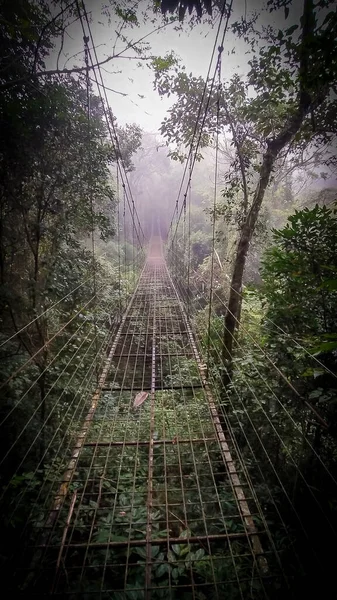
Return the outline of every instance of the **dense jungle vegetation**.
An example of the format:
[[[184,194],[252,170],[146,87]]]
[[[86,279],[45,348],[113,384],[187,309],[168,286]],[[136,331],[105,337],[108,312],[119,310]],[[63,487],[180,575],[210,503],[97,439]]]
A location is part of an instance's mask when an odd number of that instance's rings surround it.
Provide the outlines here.
[[[151,69],[154,89],[161,98],[174,98],[156,136],[132,122],[120,125],[112,110],[107,111],[90,70],[81,59],[63,67],[60,60],[67,30],[78,18],[79,2],[30,0],[2,1],[0,20],[0,360],[1,560],[3,588],[16,591],[13,576],[18,546],[46,516],[48,495],[57,474],[62,473],[88,408],[111,342],[144,264],[144,249],[156,223],[166,244],[168,263],[189,313],[212,385],[217,390],[223,425],[234,438],[279,551],[290,565],[293,551],[302,558],[304,581],[294,572],[294,598],[314,592],[333,599],[334,565],[333,546],[337,520],[336,488],[337,466],[337,200],[335,175],[337,44],[337,7],[327,0],[304,0],[299,10],[295,1],[275,0],[247,9],[241,17],[235,11],[228,28],[236,44],[242,43],[247,59],[245,67],[228,77],[225,56],[233,47],[217,48],[223,63],[218,82],[187,72],[183,61],[172,48],[155,57],[136,28],[172,23],[175,32],[187,37],[200,23],[212,33],[225,13],[223,2],[109,2],[98,9],[106,26],[118,27],[118,41]],[[188,553],[187,545],[171,549],[170,572],[176,583],[190,569],[207,582],[206,550]],[[189,148],[197,158],[182,220],[171,220]],[[128,177],[143,231],[135,234],[135,214],[117,170],[118,160]],[[181,422],[163,393],[158,411],[169,415],[168,422]],[[174,385],[194,368],[186,361],[167,382]],[[105,542],[108,515],[94,534],[95,542]],[[197,145],[194,129],[199,108],[205,116]],[[198,435],[197,409],[189,413],[189,429]],[[122,68],[115,46],[104,62]],[[156,566],[158,581],[167,575],[161,563]],[[246,588],[247,598],[257,598],[259,591]],[[118,147],[110,140],[111,128],[117,133]],[[99,410],[110,410],[108,394]],[[187,555],[185,568],[178,561],[180,553]],[[28,578],[17,586],[25,594]],[[118,453],[111,467],[118,472]],[[218,166],[217,179],[213,177],[215,158]],[[124,598],[142,598],[131,592]]]

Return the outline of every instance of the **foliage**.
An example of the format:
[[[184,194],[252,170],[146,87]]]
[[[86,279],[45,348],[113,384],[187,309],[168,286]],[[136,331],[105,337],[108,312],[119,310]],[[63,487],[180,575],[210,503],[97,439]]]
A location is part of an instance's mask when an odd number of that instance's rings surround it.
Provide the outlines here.
[[[237,195],[241,202],[240,227],[237,243],[223,337],[223,358],[230,373],[234,334],[240,321],[242,284],[250,244],[254,234],[265,195],[278,161],[293,155],[296,161],[310,149],[315,152],[319,146],[329,147],[334,139],[335,129],[336,98],[331,94],[337,71],[337,64],[335,55],[337,19],[336,12],[328,12],[325,0],[315,3],[309,0],[304,3],[302,17],[283,31],[272,26],[257,28],[255,19],[243,26],[237,22],[231,26],[247,45],[249,70],[246,78],[236,74],[228,81],[218,86],[213,85],[215,76],[205,82],[201,78],[189,75],[175,65],[172,71],[155,71],[155,84],[160,94],[176,93],[177,99],[163,123],[161,131],[169,143],[175,142],[177,157],[194,143],[196,154],[199,147],[210,145],[217,129],[229,139],[234,151],[227,177],[224,197],[230,204]],[[195,114],[202,116],[198,125],[198,147],[194,140],[196,129]],[[271,9],[280,8],[279,3],[268,3]],[[289,14],[288,6],[283,4],[286,20]],[[218,47],[218,62],[224,49]],[[321,21],[320,8],[325,11]],[[325,156],[320,162],[332,160]],[[323,123],[323,127],[316,127],[317,122]]]
[[[304,588],[300,573],[294,574],[292,589],[318,589],[323,577],[329,589],[334,580],[327,541],[337,523],[334,480],[336,475],[337,443],[336,383],[337,379],[336,342],[336,208],[316,205],[312,210],[295,211],[283,228],[274,231],[270,247],[264,253],[261,285],[244,289],[240,332],[235,339],[232,380],[224,391],[222,383],[221,349],[224,322],[223,306],[217,307],[217,298],[213,299],[210,331],[208,331],[208,305],[204,310],[202,301],[198,301],[199,310],[195,319],[206,356],[209,350],[209,380],[217,387],[220,398],[219,404],[224,424],[235,438],[261,504],[264,508],[273,537],[282,545],[282,563],[285,569],[292,569],[294,564],[293,550],[300,556],[305,575]],[[311,552],[310,547],[320,549],[320,560]],[[312,513],[320,516],[312,520]],[[322,534],[322,522],[326,530]]]
[[[45,69],[45,61],[53,45],[53,36],[59,34],[62,23],[53,19],[49,6],[43,2],[4,2],[0,30],[1,63],[0,83],[4,90],[0,100],[0,123],[2,134],[0,157],[0,258],[1,362],[0,373],[2,400],[0,409],[1,435],[1,498],[2,514],[6,515],[1,526],[1,563],[5,564],[3,578],[9,577],[15,549],[35,503],[38,513],[55,479],[65,467],[67,448],[73,441],[73,426],[79,427],[80,415],[89,407],[101,361],[105,358],[110,332],[131,291],[136,273],[131,273],[135,263],[130,258],[127,272],[120,273],[117,253],[109,265],[98,256],[115,234],[115,195],[110,168],[116,160],[116,153],[108,139],[103,107],[82,76],[54,75],[39,79],[36,72]],[[141,144],[141,129],[133,124],[118,129],[121,152],[126,168],[132,169],[131,155]],[[123,239],[132,257],[138,251]],[[58,453],[65,447],[65,459],[59,460]],[[90,98],[90,116],[88,120],[88,93]]]
[[[264,283],[264,291],[268,299],[268,308],[267,317],[278,324],[282,324],[282,328],[290,333],[294,332],[302,336],[327,336],[332,341],[337,325],[335,308],[337,299],[337,233],[336,208],[319,207],[317,204],[313,209],[304,209],[289,217],[286,227],[280,230],[274,230],[273,240],[275,245],[265,254],[262,272]]]
[[[195,8],[198,17],[201,18],[204,9],[209,15],[212,15],[212,4],[211,0],[189,0],[182,2],[179,0],[161,0],[161,9],[163,13],[168,12],[172,13],[178,10],[179,20],[183,20],[187,9],[188,9],[190,15]]]

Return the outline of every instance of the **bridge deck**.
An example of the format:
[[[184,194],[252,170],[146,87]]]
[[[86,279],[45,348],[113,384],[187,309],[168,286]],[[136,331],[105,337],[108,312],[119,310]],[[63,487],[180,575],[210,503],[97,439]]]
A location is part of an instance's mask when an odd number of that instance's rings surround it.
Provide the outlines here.
[[[33,568],[40,573],[35,591],[43,590],[60,597],[117,599],[166,598],[268,598],[267,588],[273,567],[268,548],[268,536],[261,524],[258,533],[254,523],[261,523],[253,492],[218,414],[183,306],[170,277],[158,243],[154,243],[134,295],[114,340],[104,374],[85,425],[77,424],[81,433],[66,474],[56,487],[56,503],[40,538],[38,564]],[[139,407],[133,407],[135,396],[142,389],[149,394]]]

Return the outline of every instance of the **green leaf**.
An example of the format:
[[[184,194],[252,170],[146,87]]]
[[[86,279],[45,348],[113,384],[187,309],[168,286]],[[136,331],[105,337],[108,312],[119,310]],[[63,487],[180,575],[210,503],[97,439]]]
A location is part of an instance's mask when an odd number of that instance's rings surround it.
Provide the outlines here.
[[[167,563],[163,563],[156,567],[156,576],[159,577],[163,576],[164,574],[169,573],[170,569],[170,567]]]
[[[154,558],[159,554],[160,548],[159,546],[152,546],[151,550],[151,554],[152,558]]]
[[[322,396],[323,392],[324,391],[320,388],[319,388],[315,390],[314,390],[309,393],[309,400],[316,399]]]
[[[333,352],[331,351],[337,350],[337,341],[332,341],[330,342],[322,342],[318,345],[308,350],[313,356],[315,356],[322,353]]]
[[[176,562],[176,558],[172,551],[170,550],[168,550],[167,555],[169,562],[174,562],[172,563]]]
[[[199,548],[195,553],[194,555],[195,559],[195,560],[199,560],[203,558],[205,554],[205,550],[201,548]]]
[[[173,546],[172,544],[172,549],[177,556],[179,556],[181,551],[181,545],[179,544],[174,544]]]
[[[188,528],[184,530],[180,533],[179,538],[187,538],[191,536],[191,530]]]
[[[135,547],[134,550],[140,557],[146,559],[147,556],[145,548],[141,547]]]

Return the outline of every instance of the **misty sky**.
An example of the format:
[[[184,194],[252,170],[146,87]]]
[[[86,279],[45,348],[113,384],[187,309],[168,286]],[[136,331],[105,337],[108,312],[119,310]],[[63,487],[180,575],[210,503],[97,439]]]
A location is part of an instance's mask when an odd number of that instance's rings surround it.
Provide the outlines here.
[[[125,97],[108,91],[109,103],[120,124],[135,122],[147,131],[156,132],[167,110],[175,99],[160,98],[157,92],[153,90],[153,74],[144,60],[139,67],[139,61],[125,58],[116,58],[102,68],[105,86],[129,95]],[[147,23],[133,29],[128,26],[122,32],[130,40],[135,41],[149,33],[152,34],[145,40],[152,46],[147,55],[163,55],[172,50],[180,57],[188,72],[206,77],[218,25],[197,24],[191,31],[187,21],[182,32],[175,32],[172,23],[157,33],[150,33],[163,23],[160,15],[155,24]],[[101,12],[102,1],[98,0],[87,0],[86,8],[92,19],[92,29],[99,60],[103,60],[111,54],[116,38],[116,30],[122,21],[114,17],[111,24]],[[63,51],[60,55],[59,66],[70,68],[75,65],[83,66],[83,41],[80,23],[76,22],[67,29]],[[247,61],[244,44],[228,32],[223,57],[223,77],[230,77],[235,71],[243,75],[247,68]],[[245,15],[249,16],[251,10],[259,10],[261,1],[235,0],[231,22]],[[59,41],[48,66],[55,67],[59,48]],[[141,10],[147,6],[149,2],[141,0],[138,4]],[[116,47],[116,51],[126,47],[119,42]],[[271,21],[272,17],[265,13],[262,18]],[[135,56],[134,52],[126,51],[125,56]],[[133,6],[132,2],[126,2],[126,6]],[[213,66],[210,74],[214,72]],[[231,52],[235,47],[235,53]],[[144,96],[143,100],[139,95]]]
[[[154,73],[149,66],[149,61],[140,61],[133,50],[126,50],[123,57],[114,59],[101,68],[105,86],[127,95],[125,97],[108,89],[107,93],[110,106],[120,125],[127,123],[136,123],[146,131],[159,136],[158,129],[169,108],[174,103],[174,96],[162,98],[153,88]],[[188,73],[205,78],[208,70],[218,26],[218,20],[213,25],[203,23],[197,24],[191,29],[188,23],[189,19],[187,14],[182,31],[174,31],[174,24],[170,24],[158,32],[154,31],[164,23],[160,13],[156,18],[151,10],[147,10],[148,20],[144,24],[141,12],[145,12],[152,0],[139,0],[134,3],[128,0],[122,0],[118,5],[127,8],[138,5],[137,15],[141,26],[132,28],[127,24],[122,32],[128,42],[134,42],[147,35],[144,41],[149,45],[146,56],[162,56],[173,50],[185,66]],[[121,21],[110,8],[111,23],[102,12],[103,0],[86,0],[85,5],[91,20],[91,26],[99,61],[125,49],[127,42],[117,40],[116,32],[121,25]],[[294,0],[287,21],[282,10],[271,13],[263,9],[266,5],[266,0],[234,0],[230,24],[244,17],[248,19],[255,13],[259,14],[258,25],[272,25],[279,29],[289,27],[294,23],[299,23],[303,5],[303,0]],[[58,59],[58,69],[84,65],[83,37],[81,25],[78,20],[67,27],[63,47],[60,51],[60,38],[57,39],[55,48],[47,63],[48,68],[56,68]],[[235,72],[243,76],[247,71],[248,49],[244,42],[230,32],[230,27],[225,39],[222,63],[222,79],[229,79]],[[213,76],[217,55],[216,51],[210,72]],[[222,35],[224,23],[222,23],[219,41]],[[320,182],[316,181],[316,185],[325,185],[324,181]],[[95,82],[93,88],[96,93]]]

